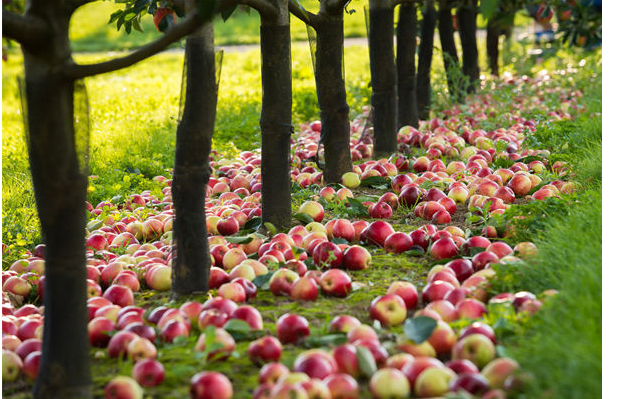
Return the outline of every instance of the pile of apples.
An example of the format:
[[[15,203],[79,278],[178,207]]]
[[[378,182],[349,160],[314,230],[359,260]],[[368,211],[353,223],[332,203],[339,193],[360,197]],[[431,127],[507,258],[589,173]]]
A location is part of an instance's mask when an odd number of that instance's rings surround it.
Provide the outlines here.
[[[531,89],[531,96],[517,95],[518,108],[506,113],[509,125],[488,132],[480,128],[482,122],[498,113],[488,95],[477,96],[466,104],[472,116],[459,119],[464,110],[455,107],[416,127],[405,126],[398,131],[398,152],[389,158],[373,160],[371,135],[363,130],[367,114],[359,115],[351,124],[350,154],[355,162],[353,170],[343,176],[341,188],[321,187],[317,197],[302,204],[298,211],[311,217],[314,221],[268,237],[252,232],[242,243],[231,243],[230,237],[238,234],[250,220],[261,215],[260,151],[245,151],[230,160],[213,153],[209,162],[214,171],[206,190],[205,211],[212,265],[209,283],[211,293],[205,302],[186,302],[178,308],[160,306],[150,311],[134,305],[134,294],[142,289],[171,290],[172,239],[173,217],[171,179],[161,176],[153,178],[162,184],[161,192],[133,194],[123,202],[106,201],[94,206],[86,204],[91,217],[85,232],[90,343],[100,355],[133,361],[132,377],[117,376],[106,386],[106,397],[140,398],[144,387],[158,386],[165,378],[165,366],[158,361],[158,346],[181,337],[197,337],[194,350],[205,353],[207,361],[225,360],[236,348],[236,341],[227,330],[228,322],[243,321],[258,335],[263,331],[263,315],[251,304],[258,293],[254,280],[265,275],[272,294],[304,301],[315,301],[320,294],[344,299],[353,291],[352,274],[371,267],[372,257],[366,246],[378,247],[394,255],[414,250],[442,263],[431,268],[421,292],[410,281],[394,281],[385,294],[373,299],[369,308],[370,326],[349,315],[337,316],[327,328],[329,333],[345,334],[347,342],[328,349],[314,349],[299,353],[291,370],[280,362],[283,344],[301,345],[311,336],[308,320],[297,314],[283,314],[276,322],[276,336],[264,335],[248,345],[249,361],[261,368],[254,398],[323,398],[358,397],[361,388],[357,381],[365,378],[374,398],[434,397],[461,390],[487,398],[500,398],[520,383],[515,360],[496,357],[494,330],[482,321],[490,304],[504,303],[520,312],[535,313],[543,303],[531,292],[504,293],[488,298],[488,286],[495,273],[490,265],[517,262],[537,254],[537,247],[528,241],[512,247],[500,240],[494,228],[484,228],[481,236],[469,236],[451,223],[460,205],[475,212],[501,214],[518,200],[542,200],[574,191],[578,184],[563,179],[571,170],[564,162],[547,163],[548,152],[522,148],[526,135],[535,130],[538,122],[522,118],[521,111],[540,102],[534,99],[550,90],[558,90],[564,108],[548,113],[551,119],[571,118],[568,109],[578,110],[575,91],[570,93],[549,86],[548,76],[542,74],[533,79],[502,75],[501,84]],[[41,300],[45,289],[44,244],[2,273],[3,381],[14,381],[22,373],[31,380],[36,378],[41,352],[44,308],[21,302]],[[318,121],[303,126],[292,140],[292,181],[305,188],[313,184],[322,185],[322,172],[309,160],[317,154],[321,125]],[[380,194],[377,201],[363,201],[371,220],[328,219],[319,197],[328,203],[348,200],[364,180],[378,177],[386,179],[391,190]],[[430,317],[436,324],[431,336],[419,344],[400,334],[393,346],[371,326],[374,320],[390,330],[405,323],[410,313],[415,317]],[[222,373],[201,371],[191,378],[190,391],[193,398],[232,398],[233,383]],[[398,210],[408,209],[411,218],[424,222],[409,233],[396,231],[388,221]],[[472,320],[469,326],[456,333],[448,324],[461,319]],[[367,357],[375,367],[363,370],[361,356]],[[543,185],[545,171],[559,178]],[[504,160],[508,168],[495,167]],[[546,290],[544,298],[557,293]],[[414,147],[424,155],[414,156]]]

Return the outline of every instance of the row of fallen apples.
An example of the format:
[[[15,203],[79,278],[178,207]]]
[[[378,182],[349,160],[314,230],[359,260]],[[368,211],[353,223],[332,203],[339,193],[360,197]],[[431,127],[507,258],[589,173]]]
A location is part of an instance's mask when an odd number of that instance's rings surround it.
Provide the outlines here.
[[[261,370],[256,397],[357,397],[359,388],[355,379],[365,374],[374,397],[428,397],[459,389],[489,397],[505,397],[503,388],[514,388],[517,365],[512,359],[495,359],[494,336],[491,327],[477,321],[458,335],[446,324],[459,318],[479,319],[486,311],[488,280],[495,275],[489,264],[513,262],[535,253],[535,246],[525,242],[512,249],[502,241],[491,242],[497,231],[484,230],[484,236],[465,237],[464,231],[452,225],[440,230],[432,223],[408,233],[395,232],[390,224],[380,220],[372,222],[335,219],[323,224],[324,208],[317,200],[304,203],[300,210],[316,221],[265,240],[254,233],[241,244],[231,244],[223,237],[235,234],[252,218],[261,216],[259,155],[244,151],[238,159],[212,162],[218,177],[211,179],[207,191],[206,210],[213,265],[209,284],[219,294],[205,303],[187,302],[178,309],[158,308],[146,315],[144,309],[133,306],[133,295],[143,284],[158,291],[171,289],[171,239],[172,217],[170,181],[158,177],[165,184],[161,197],[148,192],[131,196],[123,210],[108,202],[89,208],[93,215],[87,240],[88,254],[89,336],[94,347],[107,347],[110,357],[125,356],[136,362],[132,378],[115,377],[105,390],[108,397],[140,397],[141,385],[156,386],[164,379],[164,366],[157,361],[155,342],[172,342],[176,336],[187,336],[195,329],[207,332],[199,336],[195,349],[217,348],[207,353],[207,358],[224,357],[233,350],[236,343],[224,327],[231,320],[242,320],[253,329],[262,330],[262,316],[253,306],[240,304],[253,299],[258,288],[251,281],[280,265],[267,283],[274,295],[288,295],[297,300],[315,300],[320,292],[344,298],[352,290],[351,277],[339,267],[354,271],[370,267],[370,253],[356,242],[384,247],[388,252],[399,253],[418,247],[438,260],[471,253],[470,248],[485,248],[470,259],[459,258],[433,268],[420,295],[411,282],[393,282],[386,295],[372,300],[370,317],[386,326],[401,325],[420,302],[427,305],[416,313],[437,320],[430,338],[417,344],[402,336],[395,355],[390,357],[374,329],[349,316],[338,316],[328,330],[345,332],[349,343],[338,346],[331,352],[316,350],[299,355],[291,372],[278,362],[282,343],[296,343],[310,333],[305,318],[286,313],[277,322],[277,339],[268,335],[249,345],[250,360],[259,365],[268,362]],[[363,203],[372,218],[389,218],[399,204],[413,209],[414,215],[437,224],[449,223],[458,203],[500,214],[518,197],[523,197],[542,182],[537,174],[549,167],[543,160],[520,163],[522,157],[541,154],[533,151],[519,152],[525,126],[531,130],[535,123],[518,118],[512,127],[489,132],[476,129],[478,118],[463,124],[452,118],[401,129],[398,136],[399,145],[425,147],[427,156],[411,159],[399,154],[391,159],[363,162],[343,177],[343,189],[323,188],[319,194],[327,201],[346,200],[363,179],[374,177],[390,178],[393,191],[382,195],[377,203]],[[40,355],[43,311],[31,304],[14,309],[7,295],[27,297],[33,289],[41,299],[45,285],[43,246],[37,246],[33,257],[15,262],[3,275],[3,381],[15,380],[21,371],[35,379]],[[301,160],[316,152],[320,123],[314,122],[293,142],[295,153],[291,178],[302,187],[321,182],[321,172]],[[232,397],[232,386],[226,377],[216,372],[202,372],[192,378],[191,391],[194,397]],[[535,312],[542,304],[529,292],[500,294],[488,302],[508,302],[518,311]],[[542,199],[575,189],[574,183],[556,180],[533,193],[532,199]],[[360,134],[362,120],[353,122],[352,156],[355,160],[370,157],[371,145],[354,137]],[[503,157],[515,162],[508,168],[492,170],[492,162]],[[360,370],[367,354],[374,358],[374,370]],[[440,183],[444,190],[420,187],[426,181]],[[306,257],[325,272],[306,269]],[[555,173],[565,173],[565,164],[549,166]],[[450,355],[452,360],[444,366],[436,357]],[[455,160],[444,164],[440,156]],[[336,244],[334,238],[351,244]],[[112,337],[106,331],[117,331]]]

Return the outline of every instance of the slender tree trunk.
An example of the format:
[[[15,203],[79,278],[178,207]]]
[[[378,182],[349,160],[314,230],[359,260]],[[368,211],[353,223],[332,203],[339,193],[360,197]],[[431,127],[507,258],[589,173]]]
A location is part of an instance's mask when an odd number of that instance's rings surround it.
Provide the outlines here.
[[[476,32],[477,0],[464,0],[464,4],[458,9],[458,18],[462,50],[462,71],[469,79],[468,92],[472,93],[476,90],[479,80],[478,51],[477,47]]]
[[[27,113],[28,150],[36,204],[41,224],[43,241],[46,245],[45,292],[44,296],[45,316],[42,353],[38,377],[33,392],[34,398],[86,398],[92,395],[88,336],[87,330],[85,246],[84,233],[86,218],[85,206],[87,182],[86,166],[79,163],[74,134],[74,81],[60,77],[58,71],[72,59],[68,35],[69,21],[74,9],[65,3],[39,2],[28,8],[27,16],[30,12],[56,24],[49,24],[50,33],[47,41],[35,50],[23,47],[24,58]]]
[[[350,132],[349,109],[346,98],[343,57],[344,53],[344,42],[343,13],[342,8],[337,15],[326,13],[321,9],[319,24],[315,29],[317,33],[316,63],[315,74],[318,101],[321,112],[321,120],[322,124],[321,137],[324,146],[325,160],[324,179],[326,183],[333,183],[340,182],[343,174],[352,171],[352,164],[350,148]]]
[[[458,100],[460,91],[458,85],[459,82],[453,78],[452,70],[458,67],[459,61],[454,36],[454,29],[452,19],[451,10],[445,2],[440,5],[438,21],[438,29],[443,55],[443,60],[446,73],[448,90],[453,99]]]
[[[496,23],[492,20],[490,20],[487,25],[486,38],[486,48],[489,66],[490,70],[493,75],[498,76],[499,74],[499,65],[498,61],[499,55],[499,44],[500,30]]]
[[[186,86],[186,99],[182,119],[177,130],[175,163],[172,188],[175,216],[173,229],[174,235],[174,248],[172,289],[174,297],[195,293],[205,293],[208,289],[210,261],[205,218],[205,202],[206,188],[210,175],[209,157],[216,114],[217,96],[217,89],[215,71],[215,56],[213,24],[209,23],[187,37],[186,44],[187,79]]]
[[[437,13],[432,1],[427,1],[423,15],[423,20],[421,26],[421,40],[419,48],[417,84],[418,115],[421,120],[425,120],[429,119],[431,95],[430,74],[433,49],[434,33],[437,20]]]
[[[292,84],[289,13],[287,0],[272,0],[273,4],[277,6],[278,14],[276,19],[261,18],[262,93],[262,106],[260,123],[262,140],[262,160],[261,167],[262,189],[262,212],[263,222],[270,222],[279,229],[287,227],[291,224],[291,213],[290,142],[292,131]]]
[[[397,73],[394,60],[393,41],[394,34],[393,29],[394,13],[392,0],[369,0],[370,8],[370,27],[369,50],[371,74],[372,95],[371,102],[373,110],[373,126],[374,130],[373,145],[373,156],[377,158],[389,155],[397,150]]]
[[[417,9],[415,3],[404,3],[399,6],[399,14],[397,28],[397,55],[396,59],[397,65],[398,91],[398,126],[403,126],[408,125],[418,127],[418,108],[416,94],[416,68],[415,63],[417,28]]]

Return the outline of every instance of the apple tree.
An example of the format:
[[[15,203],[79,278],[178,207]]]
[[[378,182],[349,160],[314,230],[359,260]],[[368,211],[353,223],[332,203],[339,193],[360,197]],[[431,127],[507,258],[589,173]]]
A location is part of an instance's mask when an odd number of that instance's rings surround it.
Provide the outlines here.
[[[316,51],[313,58],[317,95],[321,116],[321,142],[324,146],[325,162],[323,173],[326,182],[340,182],[343,174],[352,171],[352,163],[350,149],[350,131],[349,108],[347,103],[344,76],[344,9],[351,0],[321,0],[318,13],[313,13],[305,9],[295,0],[290,0],[289,5],[290,12],[316,31]]]
[[[430,74],[433,50],[434,34],[437,21],[437,12],[433,1],[426,1],[423,13],[423,18],[421,24],[421,31],[418,58],[417,89],[418,111],[419,119],[424,120],[429,119],[431,94]]]
[[[372,90],[371,103],[373,114],[372,118],[374,131],[373,142],[373,157],[380,157],[387,156],[397,150],[397,70],[395,65],[394,52],[394,0],[369,0],[369,52],[371,75],[371,86]]]
[[[418,127],[418,112],[416,92],[416,69],[415,65],[416,43],[418,33],[417,16],[417,7],[416,2],[402,2],[399,6],[398,19],[396,29],[396,54],[397,76],[397,108],[398,126],[403,126],[408,125]]]
[[[473,93],[478,87],[479,77],[478,54],[476,35],[477,28],[476,25],[476,19],[478,11],[478,0],[461,0],[457,12],[457,16],[462,49],[462,72],[468,77],[469,81],[467,89],[467,93]]]
[[[451,99],[458,100],[460,96],[459,83],[452,72],[459,66],[459,60],[456,47],[454,35],[456,28],[453,18],[451,0],[443,0],[439,2],[438,19],[438,30],[442,52],[447,81],[447,85]]]
[[[81,65],[73,60],[69,37],[69,23],[74,12],[90,0],[27,0],[24,14],[15,13],[3,8],[3,36],[19,43],[23,52],[25,76],[24,83],[27,141],[32,179],[37,209],[41,224],[43,241],[46,245],[45,293],[43,302],[45,307],[42,355],[38,377],[33,392],[34,398],[80,398],[93,396],[89,362],[89,343],[87,330],[85,246],[84,234],[86,222],[85,208],[88,167],[86,151],[80,151],[85,146],[78,146],[88,137],[77,137],[74,124],[75,88],[82,86],[84,78],[121,69],[132,65],[163,50],[169,45],[196,30],[209,15],[202,15],[198,12],[190,13],[185,22],[172,27],[164,36],[127,55],[100,63]]]

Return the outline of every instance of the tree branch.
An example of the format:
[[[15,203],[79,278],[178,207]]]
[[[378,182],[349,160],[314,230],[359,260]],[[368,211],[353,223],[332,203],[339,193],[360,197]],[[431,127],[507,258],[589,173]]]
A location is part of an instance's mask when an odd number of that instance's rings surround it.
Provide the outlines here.
[[[30,15],[21,15],[2,9],[2,36],[16,41],[28,49],[45,43],[45,38],[49,36],[47,33],[48,29],[46,23],[40,18]]]
[[[126,56],[100,63],[86,65],[70,64],[64,68],[63,73],[66,77],[73,79],[80,79],[86,77],[118,70],[130,66],[143,60],[165,49],[167,46],[191,33],[205,22],[196,12],[188,16],[187,20],[180,24],[175,25],[167,31],[167,33],[158,39],[140,48],[136,51]]]
[[[288,9],[289,7],[289,12],[306,24],[311,25],[314,29],[317,26],[319,17],[315,14],[306,10],[305,8],[301,7],[293,0],[289,0]]]
[[[324,3],[326,3],[325,8],[329,14],[335,14],[342,11],[351,0],[328,0]]]
[[[271,20],[277,18],[278,12],[274,5],[264,0],[238,0],[237,3],[248,6],[255,9],[260,14],[261,18]]]

